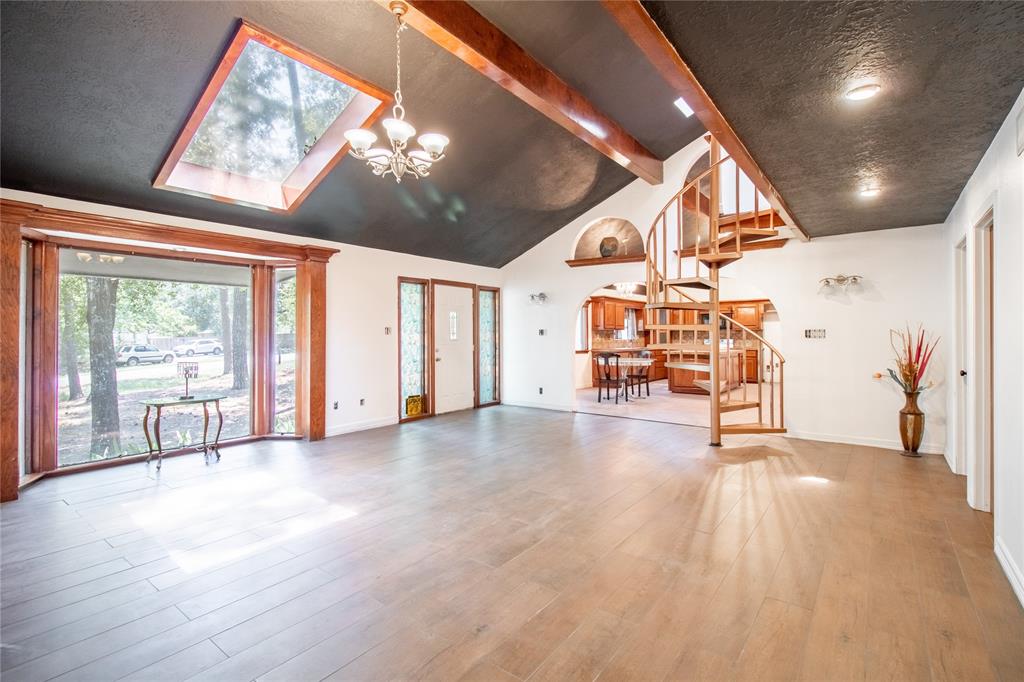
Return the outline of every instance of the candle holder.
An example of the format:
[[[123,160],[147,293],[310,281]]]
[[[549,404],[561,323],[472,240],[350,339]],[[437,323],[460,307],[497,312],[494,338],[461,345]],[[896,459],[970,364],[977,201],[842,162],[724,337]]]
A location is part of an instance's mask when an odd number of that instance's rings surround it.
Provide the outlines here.
[[[199,374],[199,362],[177,362],[177,375],[185,379],[185,389],[184,394],[177,399],[182,400],[186,400],[194,398],[189,391],[189,379],[194,378],[198,378]]]

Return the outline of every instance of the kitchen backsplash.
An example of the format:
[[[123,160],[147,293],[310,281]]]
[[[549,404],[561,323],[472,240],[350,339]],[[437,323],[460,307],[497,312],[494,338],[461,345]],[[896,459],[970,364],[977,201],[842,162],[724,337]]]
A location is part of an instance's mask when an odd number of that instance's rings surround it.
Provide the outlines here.
[[[616,338],[616,332],[612,330],[594,330],[592,333],[591,346],[595,349],[642,348],[646,345],[643,334],[632,340],[628,339]]]

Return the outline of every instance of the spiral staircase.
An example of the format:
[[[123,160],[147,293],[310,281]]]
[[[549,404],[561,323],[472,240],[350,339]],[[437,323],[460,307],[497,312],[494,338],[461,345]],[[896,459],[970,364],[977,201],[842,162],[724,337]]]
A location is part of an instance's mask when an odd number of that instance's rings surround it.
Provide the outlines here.
[[[781,220],[734,163],[729,163],[716,139],[710,137],[710,165],[673,196],[654,220],[647,239],[645,328],[653,333],[648,348],[666,351],[666,368],[688,370],[707,377],[693,382],[710,393],[710,444],[720,446],[722,435],[784,433],[784,356],[760,335],[721,312],[719,300],[719,271],[743,257],[744,248],[754,248],[757,241],[778,237]],[[758,377],[748,377],[744,358],[747,350],[757,350]],[[749,187],[753,209],[741,212],[743,187]],[[722,415],[741,411],[749,420],[732,417],[723,425]]]

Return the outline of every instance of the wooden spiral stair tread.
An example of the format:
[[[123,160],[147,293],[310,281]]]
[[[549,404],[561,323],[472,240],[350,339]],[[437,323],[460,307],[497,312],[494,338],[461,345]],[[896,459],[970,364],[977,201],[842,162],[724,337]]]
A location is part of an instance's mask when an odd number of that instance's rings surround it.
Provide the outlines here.
[[[771,433],[775,434],[788,432],[784,427],[775,427],[769,424],[753,422],[752,423],[734,424],[725,424],[721,425],[721,434],[766,434]]]
[[[719,408],[721,412],[728,412],[744,410],[758,407],[760,403],[757,401],[747,401],[737,400],[735,401],[723,402]]]
[[[679,278],[666,279],[662,282],[669,287],[699,289],[706,290],[718,288],[718,283],[704,277],[683,277]]]
[[[719,276],[722,268],[742,258],[745,247],[756,250],[780,247],[787,239],[778,239],[781,223],[773,207],[760,208],[756,194],[752,211],[743,212],[738,198],[742,174],[738,166],[727,172],[722,164],[730,158],[711,134],[708,167],[681,188],[654,219],[646,243],[646,279],[645,330],[653,333],[646,348],[663,353],[665,369],[697,372],[707,378],[687,378],[691,385],[708,393],[710,414],[710,444],[720,445],[722,434],[785,433],[783,378],[785,359],[771,343],[744,323],[721,311]],[[757,408],[756,423],[722,424],[722,414]],[[723,199],[722,190],[734,181],[723,176],[734,171],[736,192],[731,201]],[[706,311],[708,315],[693,315],[694,311]],[[746,313],[736,316],[748,321]]]

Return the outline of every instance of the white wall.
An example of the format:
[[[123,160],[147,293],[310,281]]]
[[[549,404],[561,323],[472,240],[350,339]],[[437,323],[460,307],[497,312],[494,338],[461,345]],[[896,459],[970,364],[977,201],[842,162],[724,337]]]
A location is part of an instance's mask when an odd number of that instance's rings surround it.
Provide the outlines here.
[[[504,278],[503,299],[504,368],[503,403],[567,410],[573,409],[575,396],[574,359],[574,327],[579,306],[598,288],[617,282],[644,281],[644,263],[636,263],[569,268],[564,261],[573,258],[575,242],[584,229],[595,220],[609,216],[630,220],[645,236],[654,217],[680,187],[671,181],[655,186],[636,180],[501,269]],[[688,168],[708,147],[699,139],[674,155],[665,164],[665,178],[683,178]],[[530,304],[529,294],[545,292],[549,298],[545,305]]]
[[[920,323],[941,334],[947,331],[950,313],[944,297],[950,277],[945,258],[946,237],[941,226],[928,226],[819,239],[804,243],[793,240],[781,250],[749,252],[744,259],[726,269],[725,298],[769,298],[778,309],[779,320],[770,330],[786,360],[786,417],[792,436],[900,448],[897,415],[904,398],[894,386],[871,378],[890,363],[889,328]],[[504,267],[505,403],[569,410],[574,408],[573,327],[578,306],[595,288],[607,282],[643,280],[643,263],[573,268],[564,265],[579,234],[595,219],[608,216],[629,219],[646,235],[652,220],[679,187],[672,181],[653,187],[638,179]],[[945,370],[948,345],[937,350],[933,375],[939,385],[921,400],[928,419],[923,452],[942,452],[945,441]],[[706,146],[698,140],[666,161],[666,178],[681,178]],[[865,276],[862,286],[837,294],[819,291],[819,279],[841,273]],[[805,328],[826,328],[825,340],[803,339]],[[543,291],[550,297],[544,306],[529,304],[528,294]]]
[[[1024,497],[1020,494],[1024,486],[1024,368],[1024,278],[1024,159],[1016,153],[1016,119],[1024,107],[1023,93],[1018,98],[946,220],[947,239],[944,256],[948,269],[953,270],[955,246],[967,235],[968,261],[972,259],[975,246],[974,227],[989,209],[993,211],[993,265],[994,477],[994,515],[996,552],[1020,599],[1024,603]],[[985,495],[981,481],[969,480],[969,497],[975,506],[983,506]],[[948,442],[957,443],[956,422],[950,419]],[[977,463],[969,450],[964,473],[973,472]],[[948,369],[948,382],[957,382],[958,367],[951,365]],[[951,320],[955,297],[951,286],[948,298]],[[951,393],[949,401],[951,413],[956,403],[956,396]],[[973,282],[968,281],[968,296],[973,296]],[[968,379],[978,373],[968,366]],[[955,459],[950,459],[951,468],[956,466]]]
[[[888,330],[910,324],[913,332],[919,323],[937,335],[946,335],[950,311],[944,296],[950,277],[944,256],[946,237],[941,225],[906,228],[790,242],[782,249],[748,252],[741,261],[727,267],[730,277],[757,283],[778,310],[778,322],[770,332],[785,358],[786,424],[791,436],[900,449],[897,414],[904,401],[902,393],[890,380],[874,380],[871,375],[893,365]],[[928,376],[937,383],[919,399],[927,418],[922,452],[942,453],[946,442],[946,363],[952,348],[944,338],[935,353]],[[821,278],[839,274],[860,274],[862,283],[842,289],[820,287]],[[804,329],[826,329],[825,339],[805,339]]]
[[[326,433],[331,435],[398,422],[397,315],[397,276],[455,280],[493,286],[500,286],[501,276],[499,269],[469,265],[321,240],[309,239],[234,226],[64,199],[33,193],[1,189],[0,197],[77,211],[280,241],[326,246],[341,249],[329,262],[327,270],[327,332]],[[391,327],[391,335],[385,335],[385,327]],[[359,398],[365,398],[365,406],[359,406]]]

